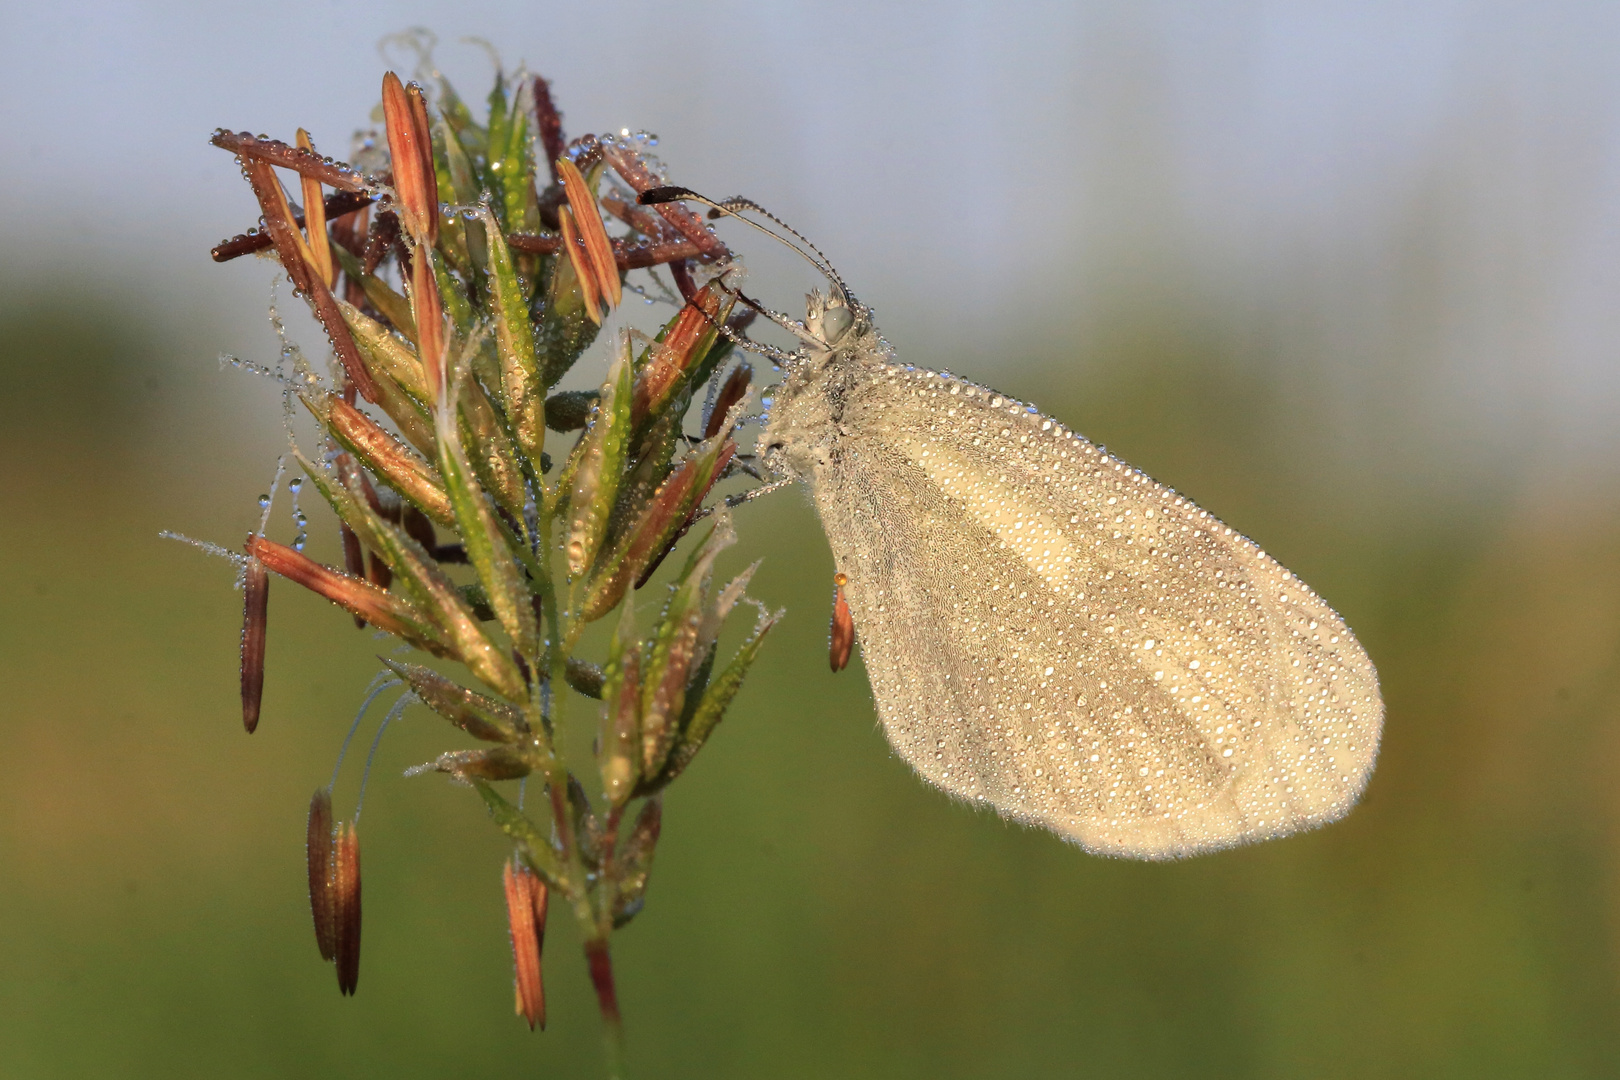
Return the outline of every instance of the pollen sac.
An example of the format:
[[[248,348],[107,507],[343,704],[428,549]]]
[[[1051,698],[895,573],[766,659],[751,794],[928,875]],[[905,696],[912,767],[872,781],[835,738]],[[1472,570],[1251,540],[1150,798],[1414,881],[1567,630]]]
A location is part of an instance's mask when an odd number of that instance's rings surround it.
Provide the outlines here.
[[[241,697],[244,729],[250,734],[255,731],[260,717],[264,675],[267,624],[268,572],[264,562],[257,558],[250,558],[246,568],[244,582],[244,620],[241,638]]]
[[[351,577],[366,578],[366,564],[364,550],[355,532],[345,523],[340,523],[340,536],[344,553],[345,570]],[[357,628],[363,629],[367,623],[361,616],[354,616]]]
[[[335,852],[330,789],[323,787],[316,791],[311,800],[307,827],[306,848],[309,894],[317,946],[323,960],[330,962],[335,959],[335,901],[334,892]]]
[[[438,547],[438,539],[431,520],[414,506],[402,509],[401,526],[406,535],[413,539],[429,553],[435,552]]]
[[[531,1030],[546,1028],[546,1007],[541,966],[545,928],[549,903],[549,890],[544,881],[525,863],[515,856],[504,865],[504,886],[514,964],[515,1011],[527,1021]]]
[[[367,562],[366,573],[366,580],[371,584],[382,590],[386,590],[390,587],[392,580],[392,571],[387,565],[377,554],[372,552]]]
[[[361,935],[361,890],[360,853],[356,829],[352,822],[345,822],[338,829],[334,854],[333,894],[334,957],[341,994],[353,996],[358,982]]]
[[[831,670],[835,673],[844,669],[850,658],[854,641],[854,623],[844,590],[848,578],[841,572],[835,575],[834,602],[829,637],[829,657]]]

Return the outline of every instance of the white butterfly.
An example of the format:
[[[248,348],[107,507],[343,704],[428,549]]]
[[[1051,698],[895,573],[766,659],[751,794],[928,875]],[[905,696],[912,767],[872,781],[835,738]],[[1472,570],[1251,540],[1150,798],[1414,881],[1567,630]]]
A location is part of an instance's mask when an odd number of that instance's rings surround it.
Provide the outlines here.
[[[841,574],[884,729],[893,748],[929,783],[1019,821],[1043,826],[1095,853],[1145,859],[1172,858],[1288,834],[1336,819],[1355,804],[1373,767],[1384,714],[1374,667],[1343,621],[1299,579],[1210,514],[1030,407],[947,374],[902,365],[826,261],[806,254],[836,285],[830,299],[812,293],[804,326],[774,317],[805,342],[795,354],[766,349],[785,372],[758,446],[769,467],[808,484]]]

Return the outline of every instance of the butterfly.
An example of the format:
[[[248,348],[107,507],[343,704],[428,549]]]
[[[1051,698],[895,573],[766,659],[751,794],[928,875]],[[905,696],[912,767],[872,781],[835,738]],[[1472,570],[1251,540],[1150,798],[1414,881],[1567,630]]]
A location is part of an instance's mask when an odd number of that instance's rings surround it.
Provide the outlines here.
[[[1376,759],[1384,714],[1375,668],[1343,620],[1297,577],[1211,514],[1028,405],[952,375],[902,363],[826,261],[807,254],[834,285],[829,295],[810,294],[803,324],[776,320],[802,340],[797,351],[768,350],[782,371],[757,448],[769,469],[807,485],[828,539],[887,739],[922,778],[951,795],[1054,833],[1096,854],[1143,859],[1173,858],[1286,835],[1338,819],[1359,799]],[[736,199],[716,209],[758,208]]]

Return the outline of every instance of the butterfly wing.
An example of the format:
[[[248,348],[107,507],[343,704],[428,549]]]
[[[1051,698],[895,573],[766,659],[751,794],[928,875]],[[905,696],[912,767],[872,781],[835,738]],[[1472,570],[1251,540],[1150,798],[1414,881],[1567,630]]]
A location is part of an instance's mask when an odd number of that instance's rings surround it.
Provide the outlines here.
[[[1185,499],[1024,405],[950,376],[886,363],[865,363],[842,393],[837,435],[823,464],[808,476],[854,615],[881,722],[895,750],[933,785],[1018,820],[1042,825],[1096,853],[1149,859],[1175,857],[1290,833],[1342,816],[1361,793],[1376,753],[1383,715],[1374,667],[1341,619],[1307,587],[1254,545]]]

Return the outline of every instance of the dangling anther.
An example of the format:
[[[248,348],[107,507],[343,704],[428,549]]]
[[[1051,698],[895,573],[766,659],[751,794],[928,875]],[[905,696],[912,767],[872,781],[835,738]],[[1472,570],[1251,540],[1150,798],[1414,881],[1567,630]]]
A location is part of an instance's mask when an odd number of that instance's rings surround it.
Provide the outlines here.
[[[836,673],[844,669],[850,658],[854,641],[854,627],[852,615],[844,591],[848,578],[843,572],[837,572],[834,578],[835,587],[833,611],[831,616],[829,658],[831,670]]]
[[[250,734],[255,731],[260,717],[264,678],[267,618],[268,572],[264,563],[256,557],[250,557],[247,562],[244,579],[244,620],[240,647],[242,713],[244,729]]]

